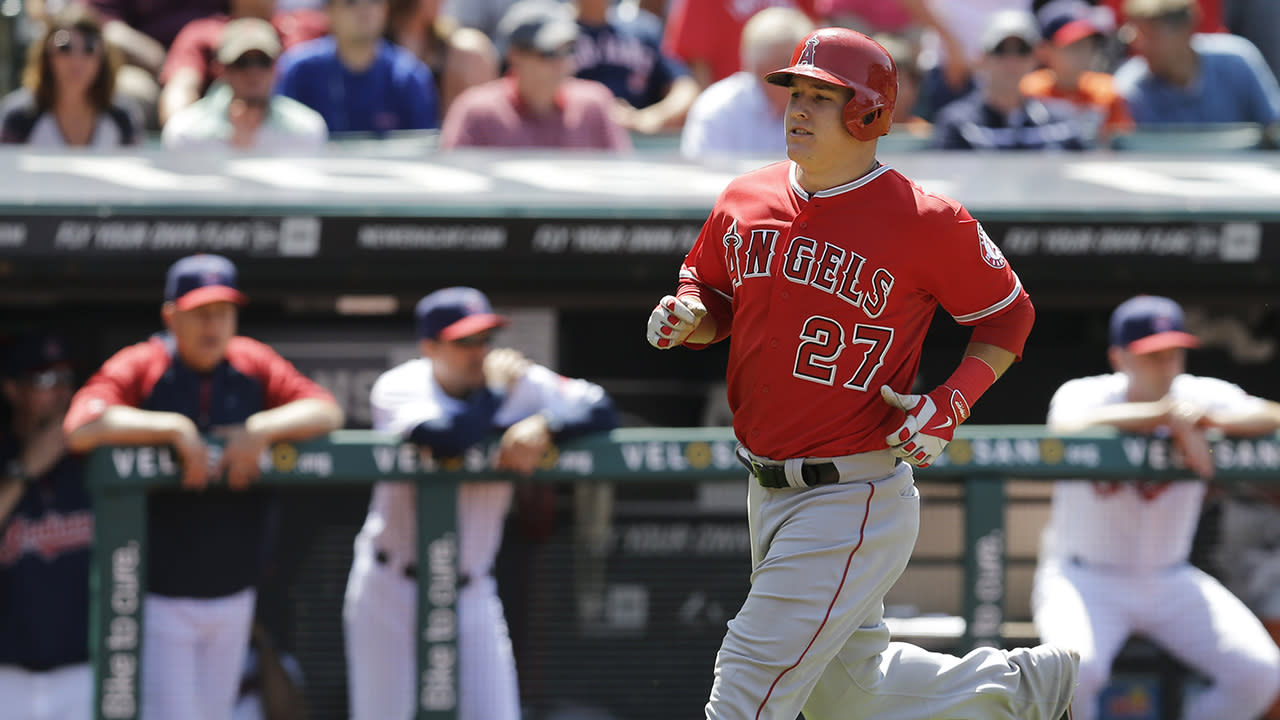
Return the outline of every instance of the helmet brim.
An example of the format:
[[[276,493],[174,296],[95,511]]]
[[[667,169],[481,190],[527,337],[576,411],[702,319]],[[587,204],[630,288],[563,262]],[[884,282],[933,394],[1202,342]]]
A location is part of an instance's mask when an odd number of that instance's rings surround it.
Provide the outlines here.
[[[783,86],[790,86],[793,77],[797,75],[828,83],[833,85],[852,89],[852,84],[848,80],[819,67],[809,64],[799,64],[768,73],[764,77],[765,81],[771,84]]]

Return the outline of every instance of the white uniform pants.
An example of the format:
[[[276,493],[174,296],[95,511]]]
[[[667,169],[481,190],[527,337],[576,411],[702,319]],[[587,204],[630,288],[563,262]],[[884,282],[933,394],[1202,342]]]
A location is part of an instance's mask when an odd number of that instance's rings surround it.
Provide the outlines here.
[[[89,720],[93,719],[93,672],[91,666],[86,663],[66,666],[43,672],[33,672],[17,666],[0,666],[0,716],[9,720]]]
[[[1253,720],[1269,706],[1280,687],[1280,652],[1261,622],[1217,580],[1189,564],[1145,573],[1125,569],[1107,570],[1048,557],[1036,570],[1031,609],[1042,641],[1066,644],[1081,651],[1080,682],[1072,708],[1073,720],[1095,720],[1098,716],[1098,696],[1109,680],[1114,659],[1130,635],[1140,633],[1213,682],[1206,691],[1188,696],[1183,709],[1184,720]]]
[[[1056,720],[1066,708],[1075,671],[1065,653],[979,649],[962,658],[930,652],[904,643],[893,643],[882,619],[884,597],[907,565],[919,530],[919,497],[909,465],[900,464],[885,478],[808,488],[768,490],[751,479],[748,499],[754,568],[749,596],[730,626],[717,658],[714,682],[706,712],[707,720],[794,720],[802,709],[807,720],[919,720],[943,717],[954,720]]]
[[[412,720],[417,696],[417,652],[415,641],[417,586],[395,563],[377,564],[371,544],[358,537],[344,602],[344,621],[351,720]],[[519,720],[520,714],[515,659],[495,580],[488,575],[475,578],[459,592],[457,600],[459,671],[458,720]]]
[[[239,693],[245,655],[249,642],[256,598],[254,589],[246,589],[232,595],[212,599],[178,598],[147,594],[144,611],[142,697],[141,720],[167,720],[173,718],[188,720],[229,720]]]

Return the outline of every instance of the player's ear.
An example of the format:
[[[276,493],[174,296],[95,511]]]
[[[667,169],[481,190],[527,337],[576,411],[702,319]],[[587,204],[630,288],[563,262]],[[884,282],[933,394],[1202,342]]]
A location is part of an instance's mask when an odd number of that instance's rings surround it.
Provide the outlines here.
[[[1122,348],[1115,346],[1108,347],[1108,357],[1111,368],[1117,372],[1123,372],[1126,365],[1126,351]]]
[[[176,305],[172,302],[165,302],[161,308],[161,314],[162,320],[166,328],[171,331],[173,330],[172,324],[177,311]]]

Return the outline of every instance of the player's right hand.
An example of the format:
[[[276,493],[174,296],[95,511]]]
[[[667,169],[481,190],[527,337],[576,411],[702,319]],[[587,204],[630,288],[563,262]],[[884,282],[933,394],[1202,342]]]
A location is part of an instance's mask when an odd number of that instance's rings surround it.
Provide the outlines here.
[[[182,465],[182,475],[181,484],[184,489],[193,490],[203,490],[207,485],[210,472],[209,450],[195,425],[190,419],[175,413],[176,426],[171,444]]]
[[[496,392],[508,392],[513,385],[527,373],[533,362],[518,350],[507,348],[497,348],[490,351],[484,358],[483,368],[487,385]]]
[[[927,467],[934,462],[953,438],[956,426],[969,417],[968,403],[959,392],[945,385],[942,385],[925,395],[897,393],[887,386],[881,386],[881,394],[886,403],[905,412],[906,416],[901,426],[885,437],[891,453],[916,467]]]
[[[651,313],[648,323],[647,340],[654,347],[660,349],[668,349],[682,344],[697,327],[707,312],[706,307],[699,301],[693,298],[678,298],[668,294],[658,304]]]

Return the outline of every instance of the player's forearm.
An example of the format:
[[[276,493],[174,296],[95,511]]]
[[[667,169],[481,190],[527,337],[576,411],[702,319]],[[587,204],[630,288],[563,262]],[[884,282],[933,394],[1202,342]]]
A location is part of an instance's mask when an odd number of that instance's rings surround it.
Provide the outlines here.
[[[121,405],[116,405],[107,408],[99,417],[67,433],[67,445],[72,452],[82,453],[104,445],[129,445],[170,444],[194,426],[190,419],[178,413],[145,410]]]
[[[308,439],[341,428],[344,422],[344,412],[335,402],[319,398],[303,398],[272,409],[258,412],[246,419],[245,430],[263,436],[270,442]]]
[[[1280,403],[1269,401],[1263,401],[1258,408],[1243,412],[1209,413],[1206,417],[1206,424],[1219,430],[1228,435],[1241,436],[1260,435],[1274,432],[1280,428]]]
[[[25,488],[25,484],[16,479],[8,478],[0,478],[0,525],[5,522],[23,495]]]
[[[1016,355],[1010,351],[994,345],[978,342],[970,342],[964,353],[966,357],[971,356],[983,361],[994,372],[996,379],[1000,378],[1012,365],[1016,359]]]
[[[1051,431],[1069,433],[1100,427],[1111,427],[1124,432],[1145,433],[1152,431],[1155,427],[1167,421],[1169,412],[1169,404],[1160,400],[1155,402],[1134,402],[1109,405],[1090,409],[1085,411],[1051,419],[1048,426]]]

